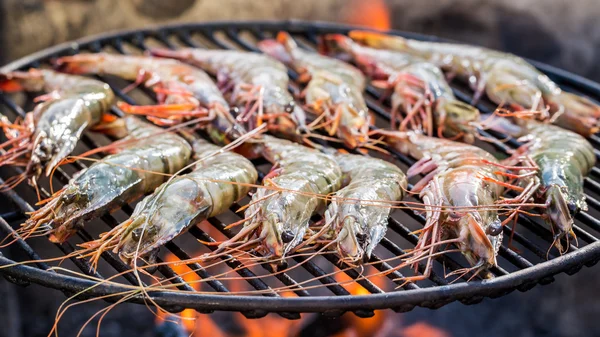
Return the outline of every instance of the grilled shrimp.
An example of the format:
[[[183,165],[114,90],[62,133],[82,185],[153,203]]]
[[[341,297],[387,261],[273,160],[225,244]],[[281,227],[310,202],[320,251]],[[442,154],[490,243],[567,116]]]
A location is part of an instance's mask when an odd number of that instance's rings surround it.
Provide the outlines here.
[[[44,101],[37,105],[33,112],[29,112],[22,123],[10,123],[7,118],[2,117],[2,127],[9,141],[0,146],[4,151],[0,159],[0,165],[9,164],[26,166],[25,172],[18,179],[17,183],[29,176],[34,184],[44,170],[47,175],[68,155],[73,151],[83,131],[88,128],[100,127],[101,122],[113,122],[102,126],[106,131],[120,137],[125,128],[122,121],[106,114],[113,103],[114,94],[107,84],[96,80],[78,76],[63,74],[44,69],[31,69],[27,72],[15,72],[0,74],[0,90],[10,92],[23,90],[33,92],[44,91],[50,94],[38,97]]]
[[[340,254],[353,262],[369,259],[373,251],[386,233],[389,214],[391,210],[391,202],[402,199],[407,186],[406,175],[395,165],[380,159],[358,155],[335,153],[333,157],[340,167],[343,174],[343,187],[333,195],[331,203],[325,213],[325,223],[332,225]]]
[[[235,139],[246,131],[231,116],[228,105],[217,86],[205,72],[199,69],[175,60],[142,56],[116,55],[101,53],[96,54],[81,54],[59,58],[55,63],[65,72],[80,74],[104,74],[117,76],[127,80],[136,81],[154,89],[161,104],[153,106],[131,106],[123,102],[118,105],[124,112],[145,115],[155,123],[163,125],[169,125],[187,118],[208,115],[212,120],[209,129],[209,135],[217,142],[221,143]]]
[[[40,228],[46,234],[52,234],[50,240],[54,242],[63,242],[83,226],[86,221],[113,210],[124,204],[152,191],[166,180],[166,175],[175,173],[185,165],[190,157],[191,149],[187,141],[176,135],[162,131],[162,129],[144,122],[134,117],[126,117],[125,122],[129,131],[127,146],[115,154],[110,155],[82,171],[61,190],[53,195],[42,208],[33,212],[21,230],[27,233],[37,232]]]
[[[473,46],[419,41],[411,40],[400,37],[368,32],[354,31],[349,34],[354,40],[375,48],[391,49],[427,59],[451,74],[456,75],[468,81],[475,91],[475,100],[485,91],[489,98],[497,104],[507,104],[515,110],[541,110],[547,106],[553,114],[551,118],[555,124],[578,133],[584,136],[589,136],[599,131],[600,127],[600,107],[588,99],[580,96],[562,91],[554,82],[523,59],[514,55]]]
[[[157,56],[175,58],[198,67],[217,77],[222,91],[231,93],[230,103],[242,109],[242,113],[236,118],[240,121],[249,124],[248,129],[252,129],[269,120],[268,127],[277,135],[299,141],[299,131],[306,129],[306,116],[302,108],[295,104],[294,99],[288,90],[289,79],[285,65],[267,55],[251,52],[223,50],[211,50],[186,48],[181,50],[155,49],[151,50],[152,54]]]
[[[407,172],[408,178],[421,174],[427,174],[412,189],[419,193],[426,207],[426,222],[414,251],[433,254],[442,238],[457,243],[462,253],[477,272],[484,272],[491,267],[496,266],[496,256],[502,240],[502,225],[497,212],[493,207],[504,191],[504,178],[499,170],[498,163],[492,155],[477,147],[453,141],[429,137],[415,132],[378,131],[386,136],[386,141],[397,150],[419,160]],[[423,278],[427,277],[431,269],[431,263],[428,263]],[[491,206],[483,209],[479,206]]]
[[[400,125],[400,131],[420,128],[430,136],[433,136],[433,128],[437,126],[438,136],[452,138],[460,138],[469,143],[474,141],[476,130],[473,125],[479,122],[480,113],[475,107],[457,100],[440,69],[436,65],[417,57],[389,50],[379,50],[359,45],[346,36],[339,34],[325,35],[323,43],[324,52],[331,53],[336,53],[340,51],[350,56],[372,80],[374,85],[387,89],[393,89],[392,99],[392,107],[391,128],[395,128],[395,122],[398,118],[397,114],[399,110],[404,116]]]
[[[129,219],[102,236],[99,240],[82,245],[87,248],[99,247],[96,256],[96,260],[105,248],[114,245],[114,252],[119,254],[123,261],[130,263],[138,257],[142,258],[149,256],[151,260],[160,247],[201,221],[222,213],[246,195],[256,181],[258,174],[252,163],[241,155],[227,151],[198,138],[191,139],[194,159],[198,160],[192,172],[169,180],[140,202]]]
[[[370,121],[368,110],[362,94],[366,84],[366,80],[363,74],[356,68],[339,60],[300,49],[289,35],[284,32],[280,32],[275,40],[264,40],[259,43],[259,49],[294,68],[300,75],[302,80],[309,79],[308,83],[303,93],[305,103],[313,112],[325,118],[326,129],[331,136],[335,135],[352,148],[366,144],[368,139],[368,129]]]
[[[534,196],[537,202],[542,203],[546,205],[544,218],[550,225],[554,234],[554,245],[562,252],[561,238],[576,237],[572,228],[574,224],[573,216],[582,210],[587,211],[587,206],[583,188],[584,176],[588,174],[595,164],[596,160],[592,145],[583,137],[573,132],[551,125],[531,120],[518,119],[514,121],[519,125],[513,125],[508,129],[501,130],[517,137],[524,143],[513,157],[507,160],[511,164],[519,156],[528,156],[540,167],[537,176],[539,185]],[[530,184],[525,180],[521,184]]]
[[[262,251],[269,257],[281,257],[288,253],[302,241],[309,225],[310,217],[314,214],[323,211],[325,207],[324,195],[337,191],[341,187],[342,174],[339,166],[331,156],[292,142],[268,136],[263,136],[264,156],[275,165],[274,169],[264,180],[263,185],[269,188],[259,188],[253,196],[249,206],[245,212],[246,221],[242,230],[234,237],[220,246],[220,251],[240,241],[248,240],[255,232]]]

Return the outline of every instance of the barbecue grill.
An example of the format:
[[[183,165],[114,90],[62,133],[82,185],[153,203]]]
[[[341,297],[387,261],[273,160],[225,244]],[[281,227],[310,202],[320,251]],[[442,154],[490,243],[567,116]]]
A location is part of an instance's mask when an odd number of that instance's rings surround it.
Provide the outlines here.
[[[456,281],[444,277],[443,272],[469,266],[459,255],[446,255],[436,259],[436,268],[427,281],[407,284],[397,279],[405,275],[402,269],[383,277],[391,286],[383,288],[353,269],[343,271],[369,293],[364,295],[354,295],[329,274],[333,270],[343,269],[344,265],[332,253],[313,261],[305,257],[294,257],[290,262],[300,264],[304,274],[286,273],[270,276],[274,282],[258,277],[254,269],[241,267],[239,260],[226,261],[227,266],[243,277],[250,277],[246,281],[252,288],[263,292],[261,296],[242,296],[229,293],[228,287],[218,279],[205,282],[212,292],[197,293],[169,267],[161,265],[155,273],[172,280],[182,292],[159,291],[149,293],[153,301],[170,311],[177,312],[189,307],[204,313],[216,310],[241,311],[246,317],[257,318],[273,311],[286,318],[297,319],[303,312],[317,312],[335,317],[349,310],[361,317],[370,317],[376,309],[392,309],[399,312],[409,311],[416,306],[438,308],[453,301],[474,304],[486,297],[499,297],[515,290],[526,291],[538,284],[547,284],[554,281],[554,275],[561,273],[574,274],[584,266],[593,266],[600,258],[600,222],[597,218],[600,207],[600,171],[596,166],[584,183],[590,211],[577,215],[574,229],[579,241],[577,246],[571,243],[566,254],[560,255],[554,250],[547,252],[553,240],[550,230],[539,218],[520,216],[511,246],[507,238],[500,249],[498,267],[491,270],[495,278],[482,281],[477,279],[467,282],[468,274]],[[281,29],[290,32],[303,48],[314,49],[319,36],[328,33],[346,33],[354,27],[312,22],[286,21],[237,23],[186,24],[100,35],[53,47],[13,62],[1,70],[10,71],[47,65],[53,58],[87,51],[96,52],[107,50],[120,53],[141,53],[152,45],[174,48],[185,46],[257,51],[256,41],[273,36]],[[128,290],[125,285],[100,283],[93,279],[54,272],[43,260],[30,264],[0,268],[0,273],[10,281],[24,285],[32,282],[62,291],[68,296],[79,293],[79,298],[104,296]],[[398,210],[390,216],[388,233],[370,262],[404,254],[406,248],[413,248],[417,239],[408,223],[424,224],[424,216],[408,210]],[[570,73],[536,62],[531,62],[563,88],[596,99],[600,98],[600,85]],[[0,233],[7,236],[23,221],[35,202],[14,191],[7,191],[0,200],[10,200],[14,211],[0,215]],[[389,103],[381,99],[382,92],[369,86],[364,96],[380,127],[389,122]],[[17,104],[10,96],[0,94],[1,111],[13,118],[25,115],[24,104]],[[73,257],[72,261],[82,273],[98,279],[104,279],[113,275],[93,273],[87,260]],[[63,185],[71,178],[68,172],[85,168],[86,163],[76,162],[68,165],[71,169],[59,168],[55,176]],[[14,244],[34,261],[48,257],[36,251],[25,241],[17,240]],[[112,253],[106,252],[101,257],[118,273],[130,269]],[[204,241],[215,241],[200,225],[191,229],[185,235]],[[180,259],[187,259],[192,254],[172,241],[164,247]],[[493,145],[496,155],[502,155],[519,145],[515,139]],[[295,297],[282,296],[268,289],[278,282],[278,286],[292,286]],[[121,100],[134,105],[137,101],[122,91],[123,87],[107,80]],[[462,100],[469,102],[471,92],[459,83],[452,83],[455,94]],[[215,229],[229,237],[233,234],[220,219],[213,218],[208,221]],[[415,160],[393,152],[390,157],[405,169]],[[198,264],[189,264],[201,279],[210,279],[211,273]],[[438,41],[436,37],[400,32],[390,33],[421,40]],[[496,107],[485,99],[476,105],[483,113],[490,113]],[[100,146],[90,135],[83,135],[82,142],[88,149]],[[119,223],[113,215],[101,217],[107,230]],[[55,245],[66,255],[76,249],[71,242]],[[311,277],[316,278],[321,290],[299,284]],[[600,137],[592,136],[590,140],[599,158]],[[93,236],[85,229],[78,232],[81,239],[90,240]],[[139,294],[127,301],[145,304],[145,298]],[[0,254],[0,265],[5,266],[15,262]],[[390,264],[380,263],[373,266],[380,271],[389,270]],[[138,283],[131,273],[124,276],[125,282]],[[132,211],[132,206],[128,205],[121,209],[129,216]],[[504,134],[486,134],[504,140]],[[107,299],[116,302],[121,296],[115,295]],[[272,267],[265,264],[260,266],[270,272]],[[152,99],[147,91],[135,89]],[[505,236],[510,236],[510,229],[505,227]],[[291,79],[297,76],[290,70]],[[114,107],[113,113],[122,113]],[[43,198],[50,195],[44,190]]]

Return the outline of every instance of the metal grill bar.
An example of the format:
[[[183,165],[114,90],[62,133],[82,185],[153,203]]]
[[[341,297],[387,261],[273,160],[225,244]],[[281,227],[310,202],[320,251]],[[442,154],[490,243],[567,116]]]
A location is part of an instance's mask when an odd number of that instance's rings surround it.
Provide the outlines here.
[[[256,279],[256,275],[246,268],[240,269],[241,264],[235,261],[233,261],[226,263],[233,269],[239,269],[237,272],[240,276],[250,278],[247,282],[257,290],[263,291],[270,289],[267,285],[259,279]],[[278,273],[276,276],[285,286],[292,286],[300,290],[293,291],[300,296],[308,296],[311,294],[302,288],[302,287],[288,275],[285,273]],[[206,233],[195,227],[190,230],[190,233],[197,238],[207,242],[212,242],[216,241]],[[230,238],[234,236],[234,233],[225,229],[226,225],[215,219],[210,219],[209,222],[215,227]],[[176,48],[167,38],[164,34],[159,34],[156,39],[171,49]],[[121,53],[125,54],[126,53],[122,46],[122,42],[119,40],[114,43],[114,47]],[[135,46],[143,50],[147,50],[148,49],[142,40],[135,41]],[[269,272],[273,272],[272,268],[269,264],[265,263],[260,265]],[[279,296],[273,292],[268,294],[264,296]],[[230,256],[225,256],[221,259],[226,260],[231,258]],[[232,209],[232,211],[240,207],[236,204]],[[317,270],[317,267],[313,265],[313,270]],[[135,104],[135,102],[131,99],[129,100]],[[216,248],[210,247],[213,251]],[[305,262],[309,264],[313,262]]]
[[[371,293],[381,293],[384,292],[368,280],[359,280],[357,282]],[[198,48],[205,48],[192,40],[188,33],[183,33],[178,35],[181,41],[191,47]],[[225,49],[232,49],[230,46],[215,38],[213,34],[207,32],[204,36],[211,42],[212,42],[219,47]],[[313,265],[311,267],[312,262],[304,262],[304,267],[316,277],[324,275],[321,271],[317,271],[317,267]],[[348,267],[345,263],[340,263],[340,259],[331,255],[326,255],[326,258],[335,265],[339,265],[344,269]],[[176,46],[162,36],[158,39],[170,48],[176,50]],[[344,271],[349,276],[355,279],[359,276],[357,272],[352,270]],[[335,290],[332,290],[333,286],[329,286],[330,290],[334,291],[335,294],[341,294],[345,292],[341,290],[337,286]],[[307,269],[305,263],[309,264]],[[327,279],[321,279],[327,282]],[[230,233],[229,237],[232,237]]]
[[[225,255],[221,259],[228,262],[225,263],[237,272],[240,276],[249,278],[247,282],[257,290],[262,291],[270,289],[270,287],[255,275],[253,272],[246,268],[242,268],[242,264],[229,255]],[[172,242],[164,246],[179,258],[186,261],[192,257]],[[192,227],[189,231],[192,235],[201,240],[207,242],[215,242],[215,240],[203,231],[196,227]],[[193,263],[187,265],[199,276],[203,279],[209,279],[212,277],[199,263]],[[230,292],[219,280],[209,280],[206,283],[219,292]],[[127,97],[127,103],[135,105],[137,102],[126,94],[119,88],[111,86],[114,92],[120,97]],[[123,47],[121,39],[115,39],[111,45],[120,53],[126,55],[128,54]],[[263,317],[268,312],[262,311],[251,312],[241,311],[247,318],[254,318]],[[279,276],[284,284],[289,286],[294,284],[289,276],[284,274]],[[290,319],[296,319],[300,318],[298,314],[294,313],[280,313],[281,316]],[[156,97],[152,94],[150,90],[142,90],[149,98],[156,102]],[[142,40],[136,41],[137,47],[143,50],[147,50]],[[272,292],[263,294],[266,296],[280,296]],[[159,40],[167,45],[167,40],[161,40],[164,38],[159,34]],[[214,246],[209,246],[210,250],[215,250]],[[126,213],[131,216],[131,212],[129,209]],[[211,223],[217,219],[210,219]],[[96,49],[95,52],[101,51],[101,49]],[[188,288],[185,290],[194,290]],[[218,224],[225,226],[221,224],[217,221]]]
[[[250,51],[259,52],[259,49],[252,45],[244,41],[239,38],[239,32],[237,32],[233,29],[228,29],[226,35],[245,49]],[[412,243],[415,244],[418,239],[415,235],[408,234],[412,231],[409,230],[394,218],[390,217],[389,220],[391,226],[392,222],[396,227],[401,228],[404,235],[411,235]],[[431,280],[439,285],[447,284],[447,282],[438,276],[432,270],[430,277]],[[195,43],[190,39],[189,34],[184,34],[181,37],[185,43],[193,47],[199,47],[199,45]],[[460,265],[445,256],[441,258],[441,260],[458,269]],[[227,48],[229,47],[219,41],[211,34],[208,39],[222,48]],[[288,68],[288,73],[291,79],[297,80],[298,74],[293,70]],[[398,272],[392,274],[388,274],[388,277],[395,279],[402,278],[402,274]],[[390,247],[390,241],[386,239],[382,241],[382,245],[387,248]],[[410,287],[419,287],[411,283],[407,283],[399,280],[395,282],[405,285],[413,285]],[[418,267],[419,272],[423,272],[425,269],[425,265],[421,262]],[[406,253],[395,246],[395,253],[403,252],[395,255],[401,255]],[[388,266],[382,265],[380,271],[389,270]],[[260,33],[260,39],[256,34],[255,37],[260,40],[264,39],[264,35]],[[408,158],[402,155],[399,155],[407,162],[411,162]],[[424,224],[424,218],[419,218],[422,224]],[[377,261],[378,257],[374,257],[373,261]],[[369,105],[370,110],[374,108]],[[466,280],[467,276],[462,277]]]
[[[248,317],[261,317],[270,312],[277,312],[288,318],[299,318],[298,312],[315,311],[338,315],[349,309],[362,318],[373,315],[372,309],[389,308],[399,311],[411,310],[415,305],[435,308],[455,300],[470,304],[479,302],[485,296],[500,296],[515,289],[526,290],[538,283],[545,284],[553,281],[553,275],[559,272],[576,272],[583,264],[594,265],[600,256],[597,234],[600,230],[600,222],[589,213],[580,213],[575,231],[584,245],[580,248],[570,245],[568,257],[547,254],[546,249],[552,241],[552,235],[546,226],[525,216],[519,215],[519,227],[513,238],[515,242],[524,248],[525,255],[505,246],[500,247],[500,266],[491,271],[498,277],[489,282],[451,283],[433,271],[429,279],[433,286],[422,286],[397,280],[405,276],[398,271],[388,274],[387,278],[402,286],[402,290],[385,293],[383,289],[369,280],[361,278],[357,270],[346,270],[346,274],[372,294],[365,296],[353,296],[333,278],[328,270],[338,265],[343,269],[338,257],[327,253],[322,260],[326,267],[303,256],[294,257],[293,261],[318,280],[334,296],[320,296],[300,286],[302,280],[289,273],[276,274],[275,278],[283,285],[292,287],[298,298],[283,298],[274,293],[256,297],[218,295],[229,291],[221,281],[211,279],[211,274],[196,263],[189,263],[189,267],[215,291],[214,295],[203,295],[192,293],[193,288],[167,266],[160,266],[158,271],[181,289],[190,291],[185,293],[159,292],[153,295],[158,304],[167,306],[175,312],[189,306],[205,313],[215,309],[241,311]],[[329,33],[346,33],[350,28],[324,24],[311,24],[293,21],[282,23],[220,23],[201,25],[184,25],[115,34],[88,39],[78,44],[63,45],[13,63],[11,69],[39,66],[53,57],[77,53],[81,50],[101,51],[104,47],[111,47],[121,54],[127,54],[126,45],[143,51],[148,49],[146,41],[151,38],[170,48],[178,48],[173,38],[184,45],[203,48],[193,37],[199,37],[218,48],[258,51],[253,43],[241,36],[245,33],[258,40],[265,38],[265,33],[273,34],[280,30],[286,30],[299,38],[299,46],[313,50],[320,34]],[[90,285],[89,281],[43,271],[49,267],[27,243],[21,240],[16,243],[35,263],[38,268],[19,266],[0,270],[7,275],[27,275],[26,279],[69,292]],[[598,98],[600,94],[600,85],[552,67],[534,64],[567,90],[579,92]],[[19,195],[12,191],[5,193],[20,211],[3,214],[6,221],[0,221],[0,231],[6,232],[11,230],[7,222],[24,219],[24,213],[33,210]],[[591,210],[600,212],[600,202],[589,193],[600,195],[600,184],[593,178],[600,178],[600,170],[596,166],[585,182],[586,194]],[[369,108],[381,118],[389,120],[389,103],[379,104],[380,94],[374,87],[368,87],[366,97]],[[397,219],[397,215],[389,218],[389,227],[392,232],[414,245],[417,239],[410,228]],[[271,287],[250,269],[242,268],[236,271],[240,276],[249,277],[248,283],[255,289],[268,291]],[[451,256],[441,256],[435,264],[454,270],[464,267],[464,262]],[[380,245],[388,253],[396,257],[405,253],[399,244],[386,237]],[[113,253],[103,253],[102,258],[118,272],[129,270]],[[101,284],[88,292],[88,296],[118,292],[118,287]],[[179,259],[187,259],[191,256],[172,241],[165,247]],[[2,102],[16,115],[24,115],[24,111],[7,96],[0,95]],[[227,237],[232,237],[233,233],[219,219],[210,219],[209,223]],[[188,231],[192,237],[205,241],[215,240],[197,226]],[[423,226],[425,217],[406,210],[401,215],[405,219],[412,219]],[[505,153],[521,144],[510,138],[506,146],[496,146],[497,150]],[[130,104],[137,102],[113,85],[116,96]],[[82,259],[71,258],[82,272],[89,272],[89,263]],[[407,166],[413,164],[414,160],[392,151],[394,158]],[[460,87],[454,87],[455,94],[463,101],[470,102],[470,96]],[[65,185],[70,176],[62,169],[57,171],[57,179]],[[483,112],[491,112],[493,105],[482,100],[477,106]],[[91,138],[84,136],[81,142],[89,148],[99,147]],[[113,216],[108,215],[101,218],[111,228],[118,224]],[[57,246],[67,255],[75,249],[67,243]],[[388,271],[393,267],[385,262],[375,266],[378,271]],[[408,37],[433,40],[438,38],[409,34],[402,34]],[[592,136],[590,140],[595,147],[600,147],[600,137]],[[240,267],[239,261],[227,261],[227,265],[233,269]],[[92,239],[88,232],[82,231],[78,234],[84,240]],[[149,90],[140,90],[154,101],[154,94]],[[374,255],[370,262],[381,262],[384,258]],[[122,210],[131,216],[132,207],[126,205]],[[265,263],[260,266],[272,274],[272,268]],[[84,169],[85,164],[77,162],[73,168]],[[489,132],[490,137],[501,138],[505,136]],[[133,298],[133,302],[142,303],[142,298]],[[296,74],[289,70],[291,79],[296,79]],[[8,263],[0,255],[0,265]],[[128,282],[136,284],[138,280],[129,278]],[[425,265],[421,263],[418,268],[421,273]],[[123,115],[115,107],[113,113]],[[510,229],[505,228],[505,234],[510,235]],[[600,159],[600,150],[594,153]],[[233,212],[240,205],[234,205]],[[520,232],[522,227],[527,233]]]
[[[389,120],[390,117],[388,113],[379,106],[376,102],[381,100],[381,98],[376,89],[372,86],[368,86],[367,92],[375,99],[375,103],[369,96],[367,99],[367,104],[369,108],[385,118]],[[502,246],[501,249],[500,254],[518,267],[523,268],[533,265],[529,261],[519,256],[513,251]],[[415,161],[389,148],[387,150],[403,161],[404,161],[409,165],[414,165]],[[443,257],[442,259],[450,263],[450,266],[454,269],[460,268],[456,262],[447,257]],[[493,270],[497,276],[499,276],[507,274],[507,272],[498,267]],[[317,39],[313,34],[307,34],[309,41],[316,43]],[[298,44],[303,47],[314,51],[314,46],[309,46],[299,41]],[[416,216],[419,222],[424,225],[426,219],[422,216]],[[414,235],[412,235],[413,242],[415,245],[418,238]],[[463,278],[467,279],[469,278],[466,274]],[[389,222],[393,221],[398,222],[392,218]],[[294,74],[294,78],[297,78],[297,74]],[[402,226],[399,222],[398,226]],[[407,235],[411,234],[405,233]]]

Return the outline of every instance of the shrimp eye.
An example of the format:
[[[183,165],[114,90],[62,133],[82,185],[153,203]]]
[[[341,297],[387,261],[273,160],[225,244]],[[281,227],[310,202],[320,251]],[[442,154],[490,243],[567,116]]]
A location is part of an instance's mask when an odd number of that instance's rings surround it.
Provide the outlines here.
[[[62,201],[67,204],[75,202],[79,199],[80,195],[80,194],[76,185],[70,185],[65,191],[62,196]]]
[[[448,216],[453,220],[457,220],[461,218],[462,218],[463,215],[459,213],[454,211],[450,211],[449,213],[448,211]]]
[[[38,146],[39,150],[46,154],[50,154],[52,151],[52,145],[49,141],[47,137],[40,142]]]
[[[368,239],[368,235],[364,233],[357,233],[356,235],[357,239],[359,242],[360,243],[364,243]]]
[[[500,221],[493,221],[486,229],[485,233],[492,236],[496,236],[499,235],[502,231],[503,227]]]
[[[139,241],[141,238],[142,233],[143,229],[144,228],[139,227],[135,229],[134,229],[131,234],[133,240],[135,241]]]
[[[284,107],[285,112],[290,113],[294,110],[295,104],[296,103],[292,101],[287,104],[286,103],[285,109]]]
[[[581,211],[581,207],[575,202],[568,202],[567,205],[569,210],[572,215],[574,215],[580,212]]]
[[[147,235],[153,236],[157,234],[158,232],[158,228],[155,226],[151,225],[146,228]]]
[[[294,235],[291,230],[286,230],[282,232],[281,237],[281,238],[284,243],[288,243],[292,241],[294,239]]]

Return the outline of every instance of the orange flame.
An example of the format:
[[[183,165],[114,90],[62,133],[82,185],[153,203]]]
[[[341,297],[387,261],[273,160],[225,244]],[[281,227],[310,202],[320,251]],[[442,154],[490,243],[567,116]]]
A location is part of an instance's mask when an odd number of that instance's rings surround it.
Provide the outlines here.
[[[384,0],[353,0],[349,2],[349,12],[346,17],[346,22],[350,24],[361,25],[366,26],[380,30],[389,30],[391,27],[390,16],[388,8]]]
[[[250,337],[260,337],[293,336],[297,335],[303,318],[299,320],[290,320],[280,317],[275,314],[271,314],[259,319],[248,319],[240,313],[235,313],[235,321],[245,329],[245,336]],[[247,290],[249,286],[247,285],[245,281],[230,282],[230,291],[240,291]],[[280,294],[283,297],[295,297],[296,293],[291,292],[284,292]]]
[[[358,337],[365,336],[387,336],[394,325],[388,311],[377,310],[372,318],[360,318],[351,313],[346,313],[343,318],[346,328],[335,336],[337,337],[348,336],[354,336]],[[343,286],[353,295],[368,295],[369,291],[357,283],[353,282]],[[383,288],[386,284],[385,276],[369,277],[369,280],[379,288]],[[343,283],[352,279],[344,273],[339,273],[334,276],[337,282]],[[374,267],[370,267],[365,270],[364,275],[374,274],[378,272]]]
[[[388,310],[377,310],[372,318],[360,318],[351,313],[344,314],[341,319],[345,328],[331,337],[393,336],[409,337],[450,337],[450,333],[423,322],[418,322],[406,327],[402,326],[399,315],[394,314]],[[240,313],[231,313],[231,320],[244,330],[243,336],[252,337],[287,336],[298,336],[304,321],[307,317],[305,313],[300,320],[290,320],[271,314],[259,319],[248,319]],[[225,337],[234,337],[217,325],[210,315],[198,314],[194,309],[186,309],[180,313],[182,325],[192,337],[206,336]],[[190,272],[190,268],[185,265],[172,264],[171,268],[195,289],[200,290],[199,275]],[[370,292],[354,281],[343,285],[352,295],[366,295]],[[227,285],[232,292],[238,292],[248,290],[250,286],[243,280],[230,280]],[[375,277],[369,277],[370,281],[378,287],[387,290],[385,286],[390,284],[383,275]],[[335,278],[340,284],[352,280],[344,273],[335,274]],[[160,313],[157,317],[157,325],[172,317],[165,313]],[[169,253],[166,258],[166,262],[176,262],[180,260],[174,255]],[[370,267],[365,270],[364,275],[377,273],[376,268]],[[292,291],[281,293],[282,297],[296,297]],[[242,336],[238,334],[234,336]]]
[[[417,322],[405,328],[402,331],[402,336],[405,337],[450,337],[450,334],[440,329],[428,324],[424,322]]]
[[[174,263],[180,260],[173,254],[169,253],[166,258],[166,262],[173,263],[171,267],[176,274],[182,275],[183,280],[190,284],[195,290],[200,290],[200,283],[198,282],[200,278],[196,273],[192,272],[190,268],[185,265],[178,265]],[[181,318],[184,329],[189,332],[194,331],[197,323],[196,318],[197,312],[193,309],[185,309],[179,314]],[[168,314],[163,312],[159,312],[157,319],[157,324],[161,323],[170,318]]]
[[[252,337],[289,336],[294,336],[299,333],[302,320],[290,320],[271,314],[263,318],[257,319],[248,319],[240,313],[232,313],[232,320],[241,327],[245,331],[244,336]],[[204,314],[198,314],[194,309],[186,309],[180,313],[182,325],[187,332],[193,337],[205,336],[226,337],[233,336],[220,328],[213,320],[210,315]],[[174,255],[170,253],[165,257],[166,262],[172,263],[170,267],[196,290],[200,289],[199,283],[200,277],[194,273],[190,273],[190,268],[185,265],[178,265],[173,263],[181,261]],[[227,282],[231,292],[238,292],[248,290],[249,288],[245,281],[239,280]],[[168,313],[159,312],[157,316],[156,324],[160,324],[167,320],[172,320]],[[280,296],[287,297],[294,297],[297,295],[292,292],[283,292]]]
[[[403,328],[401,321],[401,316],[394,314],[388,310],[379,310],[370,318],[360,318],[351,313],[344,314],[341,319],[345,328],[331,337],[393,336],[409,337],[450,337],[450,333],[423,322],[418,322]],[[259,319],[248,319],[240,313],[231,313],[231,320],[244,331],[243,335],[238,334],[234,336],[260,337],[281,336],[299,336],[303,323],[307,317],[305,313],[300,320],[290,320],[271,314]],[[180,313],[182,325],[191,337],[207,336],[224,337],[234,337],[229,332],[225,331],[207,314],[198,314],[194,309],[186,309]],[[185,265],[172,264],[171,268],[195,289],[200,290],[199,275],[190,272],[190,268]],[[366,295],[370,292],[354,281],[343,285],[352,295]],[[233,293],[251,289],[244,280],[231,280],[226,284]],[[367,278],[376,286],[385,290],[391,283],[383,276]],[[337,273],[334,278],[341,284],[352,279],[344,273]],[[172,317],[165,313],[160,313],[157,317],[157,325]],[[176,262],[180,260],[174,255],[169,253],[166,258],[166,262]],[[375,268],[369,267],[364,271],[364,275],[374,274],[378,272]],[[286,297],[296,297],[294,292],[285,292],[280,295]]]

